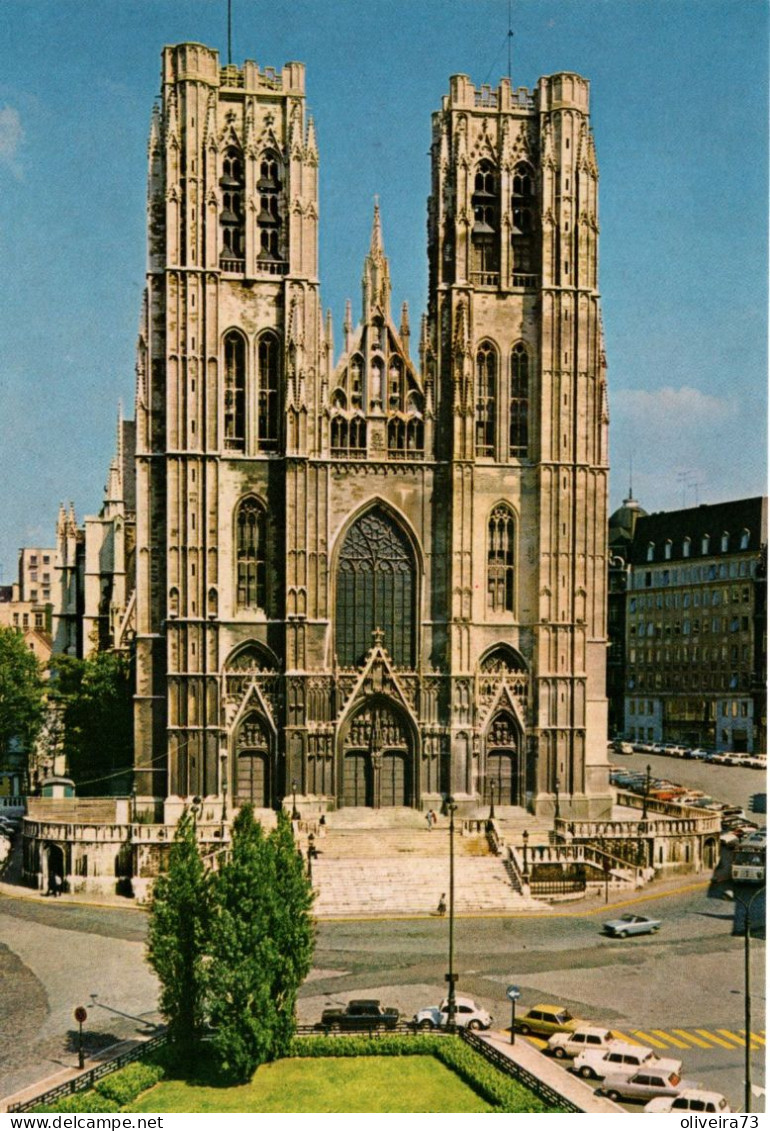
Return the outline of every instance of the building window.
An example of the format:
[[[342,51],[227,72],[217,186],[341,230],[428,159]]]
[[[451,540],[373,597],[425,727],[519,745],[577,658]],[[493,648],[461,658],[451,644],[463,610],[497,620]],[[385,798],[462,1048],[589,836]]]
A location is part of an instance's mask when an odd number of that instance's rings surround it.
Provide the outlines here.
[[[224,432],[225,448],[232,451],[245,452],[245,429],[246,411],[245,407],[246,365],[245,361],[246,353],[245,340],[241,334],[231,331],[225,336],[224,345]]]
[[[647,546],[646,557],[646,561],[650,562],[654,560],[655,542],[649,542]]]
[[[220,225],[222,237],[222,247],[220,259],[220,267],[226,271],[242,271],[244,266],[245,229],[244,224],[245,211],[244,206],[245,181],[242,155],[236,147],[230,145],[226,150],[223,160],[220,187],[222,199],[222,209],[220,215]]]
[[[701,546],[701,552],[704,556],[709,553],[710,537],[708,534],[702,535]]]
[[[240,503],[236,516],[237,603],[239,608],[266,609],[266,513],[264,508],[256,498],[249,496]]]
[[[471,282],[485,287],[497,285],[499,278],[499,194],[497,170],[491,161],[485,159],[479,163],[474,178],[474,190],[471,198],[474,220],[471,232],[472,258]]]
[[[366,420],[362,415],[354,414],[349,417],[337,414],[331,417],[331,456],[338,458],[365,459],[366,455],[367,439]]]
[[[342,545],[337,572],[336,595],[336,650],[339,664],[347,668],[361,666],[373,645],[376,631],[381,632],[383,644],[397,667],[414,669],[416,653],[416,628],[417,571],[413,550],[405,533],[382,508],[374,508],[362,515],[349,530]]]
[[[276,274],[281,260],[282,223],[280,195],[282,186],[280,165],[277,155],[267,151],[262,157],[260,163],[260,173],[257,185],[257,191],[259,195],[259,212],[257,216],[257,269]]]
[[[259,451],[274,451],[278,448],[279,428],[280,350],[278,339],[274,333],[270,332],[261,335],[258,344],[258,415],[257,430]]]
[[[723,553],[727,552],[729,548],[729,532],[723,532],[721,536],[720,546],[722,554]]]
[[[672,541],[668,538],[665,543],[664,550],[664,554],[665,560],[670,560],[672,555]]]
[[[521,163],[514,168],[511,208],[512,285],[526,285],[527,280],[519,276],[531,274],[535,268],[534,242],[536,229],[535,218],[535,192],[533,171],[528,165]]]
[[[749,548],[750,534],[749,530],[744,528],[745,529],[741,532],[740,541],[740,549],[744,550]]]
[[[515,519],[512,511],[507,505],[499,505],[493,510],[488,527],[488,578],[487,582],[488,606],[492,612],[514,612],[515,554]]]
[[[485,341],[479,346],[476,357],[476,456],[487,457],[494,457],[497,399],[497,354],[494,346],[489,341]]]
[[[512,350],[511,359],[510,408],[509,451],[511,456],[526,457],[528,452],[529,380],[529,360],[527,351],[522,343],[517,343]]]

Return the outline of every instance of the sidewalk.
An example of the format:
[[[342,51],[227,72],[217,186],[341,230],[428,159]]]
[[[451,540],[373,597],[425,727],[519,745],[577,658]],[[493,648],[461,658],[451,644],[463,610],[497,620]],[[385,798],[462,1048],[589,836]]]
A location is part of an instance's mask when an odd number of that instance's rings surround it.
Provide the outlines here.
[[[516,1038],[515,1044],[511,1045],[509,1034],[498,1031],[477,1034],[480,1038],[510,1060],[542,1081],[552,1089],[586,1113],[627,1114],[624,1108],[606,1098],[594,1095],[594,1086],[587,1084],[580,1078],[569,1073],[554,1060],[544,1055],[519,1034]]]

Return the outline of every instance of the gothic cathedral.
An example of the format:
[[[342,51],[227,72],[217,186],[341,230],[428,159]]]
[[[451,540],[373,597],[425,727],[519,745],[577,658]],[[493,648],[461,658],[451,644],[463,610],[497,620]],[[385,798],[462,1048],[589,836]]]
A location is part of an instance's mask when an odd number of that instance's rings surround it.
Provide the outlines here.
[[[464,812],[494,802],[535,812],[598,816],[610,810],[606,748],[607,396],[598,287],[597,167],[588,115],[588,82],[571,72],[540,78],[537,90],[479,87],[457,74],[433,119],[431,196],[428,205],[429,298],[415,350],[406,306],[395,316],[378,207],[363,270],[360,320],[348,306],[340,352],[335,355],[330,318],[322,314],[318,274],[318,153],[312,120],[305,118],[304,67],[221,66],[217,52],[191,42],[163,50],[161,101],[153,117],[149,149],[149,261],[137,359],[136,803],[168,821],[194,796],[231,810],[245,802],[272,809],[294,794],[306,813],[349,807],[437,807],[449,792]]]

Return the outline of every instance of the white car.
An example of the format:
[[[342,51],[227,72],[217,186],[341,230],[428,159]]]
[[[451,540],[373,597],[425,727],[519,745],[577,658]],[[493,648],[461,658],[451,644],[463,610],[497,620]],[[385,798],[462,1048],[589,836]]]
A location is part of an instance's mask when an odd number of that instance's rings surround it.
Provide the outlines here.
[[[730,1113],[732,1109],[729,1106],[725,1097],[718,1093],[704,1091],[697,1089],[687,1089],[678,1096],[674,1097],[658,1097],[652,1100],[645,1106],[644,1111],[651,1113],[678,1113],[684,1111],[693,1111],[713,1113]]]
[[[596,1051],[608,1048],[614,1041],[612,1032],[607,1029],[590,1026],[581,1026],[571,1033],[563,1032],[554,1034],[549,1038],[548,1043],[544,1051],[552,1054],[559,1059],[576,1057],[586,1050]]]
[[[458,995],[456,998],[455,1023],[458,1028],[467,1028],[471,1030],[489,1029],[494,1018],[485,1010],[476,1004],[472,999]],[[445,1027],[448,1022],[448,1003],[446,999],[438,1006],[426,1007],[415,1014],[412,1023],[417,1029],[428,1030]]]
[[[586,1049],[575,1058],[571,1069],[585,1079],[603,1079],[610,1074],[631,1076],[641,1068],[654,1068],[672,1072],[681,1072],[682,1062],[678,1060],[657,1058],[651,1048],[647,1046],[633,1045],[619,1041],[615,1041],[604,1049]]]
[[[644,1102],[658,1096],[675,1098],[687,1090],[699,1088],[698,1084],[693,1081],[683,1080],[678,1072],[644,1067],[631,1076],[617,1075],[608,1075],[597,1090],[597,1094],[604,1095],[616,1102],[621,1099],[636,1102]]]

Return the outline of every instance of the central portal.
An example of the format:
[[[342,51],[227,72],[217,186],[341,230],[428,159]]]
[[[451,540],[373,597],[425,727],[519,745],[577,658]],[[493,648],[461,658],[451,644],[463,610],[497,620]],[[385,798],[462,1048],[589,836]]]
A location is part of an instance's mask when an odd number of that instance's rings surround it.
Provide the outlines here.
[[[342,796],[339,801],[343,806],[386,807],[407,807],[413,805],[413,777],[414,749],[408,724],[396,707],[382,699],[365,705],[354,715],[344,736],[342,746]]]

